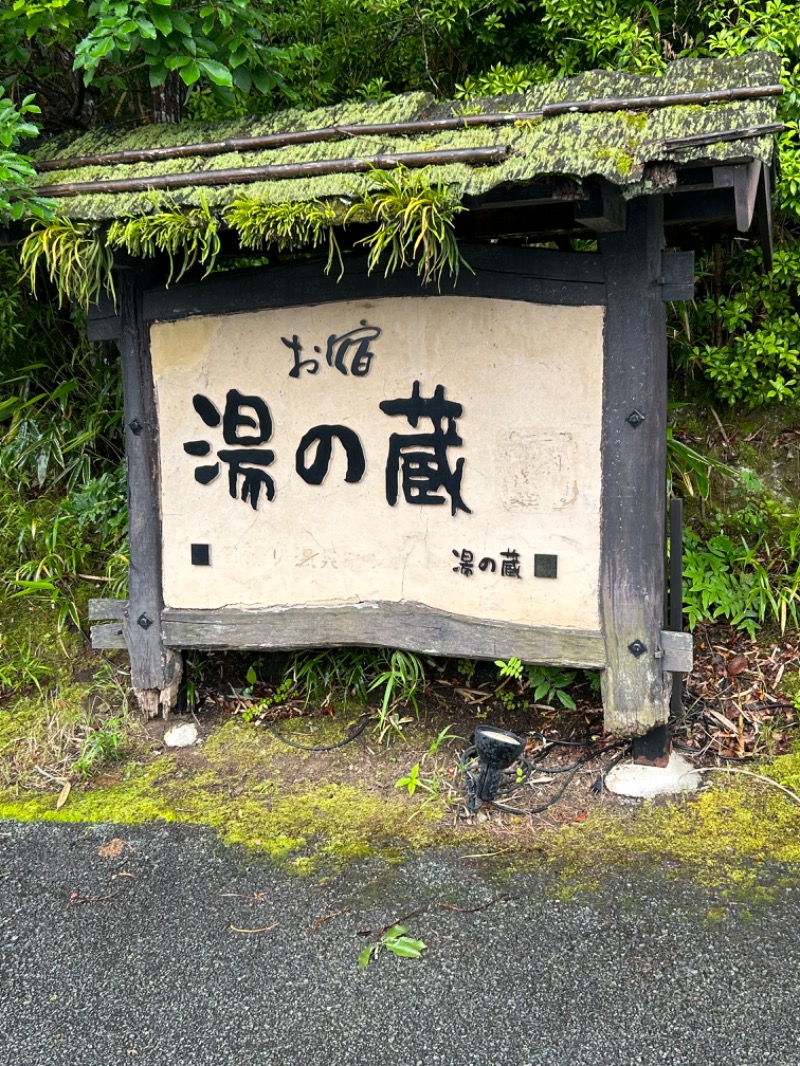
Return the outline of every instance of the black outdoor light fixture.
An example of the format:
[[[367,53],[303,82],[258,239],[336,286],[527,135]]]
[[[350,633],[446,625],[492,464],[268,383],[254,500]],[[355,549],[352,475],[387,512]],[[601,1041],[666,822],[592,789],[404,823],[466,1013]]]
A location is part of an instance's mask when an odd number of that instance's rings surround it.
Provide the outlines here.
[[[499,788],[507,781],[507,773],[512,764],[523,756],[525,741],[514,733],[494,726],[479,726],[475,729],[473,751],[478,757],[478,771],[476,777],[470,777],[471,786],[468,790],[468,807],[475,811],[482,803],[491,802],[495,799]]]

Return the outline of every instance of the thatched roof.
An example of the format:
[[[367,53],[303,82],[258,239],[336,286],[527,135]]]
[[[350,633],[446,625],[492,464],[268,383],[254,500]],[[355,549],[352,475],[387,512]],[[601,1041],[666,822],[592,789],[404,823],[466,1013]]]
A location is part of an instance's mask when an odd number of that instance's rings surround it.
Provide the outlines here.
[[[271,203],[340,199],[345,201],[368,186],[372,166],[427,166],[431,182],[440,180],[476,204],[503,188],[540,183],[607,181],[628,196],[670,189],[679,169],[772,160],[780,61],[772,53],[761,52],[728,60],[678,60],[659,78],[598,71],[537,86],[525,94],[436,104],[427,94],[402,95],[380,103],[349,104],[306,112],[296,110],[238,120],[219,126],[193,123],[125,129],[104,128],[42,146],[36,155],[41,168],[36,190],[59,198],[59,212],[74,219],[100,220],[153,212],[160,190],[182,205],[205,202],[216,212],[243,195]],[[313,173],[304,173],[305,164],[313,164]]]

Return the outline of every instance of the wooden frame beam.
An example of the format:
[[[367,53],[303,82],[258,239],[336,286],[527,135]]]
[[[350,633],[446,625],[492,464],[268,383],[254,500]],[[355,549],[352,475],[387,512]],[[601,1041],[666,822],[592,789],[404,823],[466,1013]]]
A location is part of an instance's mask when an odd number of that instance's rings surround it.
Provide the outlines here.
[[[181,664],[180,656],[165,647],[161,624],[163,603],[161,587],[161,531],[158,444],[158,424],[147,330],[143,316],[142,275],[135,265],[119,271],[117,287],[120,310],[120,346],[123,387],[130,547],[129,598],[122,622],[123,634],[131,657],[131,684],[141,707],[148,716],[155,716],[160,709],[167,713],[177,694]]]
[[[628,229],[623,233],[609,233],[600,238],[608,288],[605,333],[602,457],[602,529],[600,603],[607,664],[601,678],[606,729],[625,735],[641,735],[668,720],[671,678],[664,670],[663,640],[666,489],[667,333],[662,291],[663,201],[658,197],[634,199],[628,206]]]

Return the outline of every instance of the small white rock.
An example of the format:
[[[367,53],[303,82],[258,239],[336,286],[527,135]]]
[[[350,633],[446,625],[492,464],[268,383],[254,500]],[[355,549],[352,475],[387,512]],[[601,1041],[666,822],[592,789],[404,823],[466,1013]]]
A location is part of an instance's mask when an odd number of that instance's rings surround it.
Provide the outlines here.
[[[163,739],[164,744],[168,747],[184,747],[191,746],[197,743],[198,739],[198,731],[195,725],[191,723],[182,723],[171,727],[165,733]]]

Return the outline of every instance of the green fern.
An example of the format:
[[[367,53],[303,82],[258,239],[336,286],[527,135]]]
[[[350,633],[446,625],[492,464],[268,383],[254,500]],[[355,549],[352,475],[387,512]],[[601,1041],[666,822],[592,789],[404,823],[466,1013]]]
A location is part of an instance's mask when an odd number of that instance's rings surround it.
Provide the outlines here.
[[[44,268],[50,280],[56,287],[60,308],[66,299],[87,308],[103,291],[116,300],[112,270],[114,263],[113,252],[105,240],[99,223],[90,222],[76,222],[68,218],[58,218],[51,221],[36,223],[21,245],[21,261],[24,273],[35,295],[37,275],[40,268]]]
[[[342,221],[333,204],[316,201],[271,204],[253,199],[243,198],[232,203],[224,212],[225,223],[236,232],[243,247],[257,249],[267,245],[274,245],[280,253],[318,247],[328,242],[328,258],[325,270],[329,272],[336,258],[342,274],[343,268],[341,252],[333,227]]]
[[[107,240],[110,247],[126,249],[135,258],[151,258],[163,252],[169,257],[170,269],[168,284],[179,280],[198,262],[206,267],[204,276],[208,275],[213,269],[220,251],[219,222],[203,199],[198,207],[180,207],[171,200],[163,199],[158,203],[158,210],[152,215],[122,218],[113,222],[109,228]],[[176,274],[176,259],[182,255],[180,267]]]
[[[454,192],[440,182],[431,185],[426,170],[411,171],[401,166],[392,171],[375,170],[370,174],[372,187],[360,195],[345,217],[345,222],[377,222],[377,228],[358,242],[369,249],[368,268],[371,273],[386,256],[385,277],[400,268],[415,264],[425,285],[434,279],[439,286],[445,269],[455,281],[462,265],[471,269],[461,253],[456,240],[453,225],[454,216],[463,209]]]
[[[416,264],[423,283],[440,282],[445,270],[455,280],[462,265],[471,270],[461,254],[454,234],[453,219],[462,208],[454,193],[440,182],[431,186],[425,171],[411,172],[402,166],[391,172],[374,170],[370,189],[360,195],[345,214],[336,203],[319,201],[272,204],[243,197],[224,210],[222,221],[234,231],[245,249],[273,245],[279,252],[293,252],[328,244],[327,273],[337,260],[342,276],[344,265],[335,228],[350,221],[377,224],[375,229],[356,243],[366,246],[370,273],[385,258],[385,276],[402,267]],[[117,219],[104,235],[101,224],[61,218],[36,224],[22,245],[22,264],[35,293],[37,271],[43,265],[58,291],[60,305],[67,299],[86,307],[105,291],[115,300],[113,277],[114,249],[123,249],[135,258],[151,258],[161,253],[168,255],[170,266],[168,284],[179,280],[198,263],[206,267],[204,277],[213,270],[221,249],[219,220],[203,199],[196,207],[182,207],[169,198],[154,200],[153,214]]]

